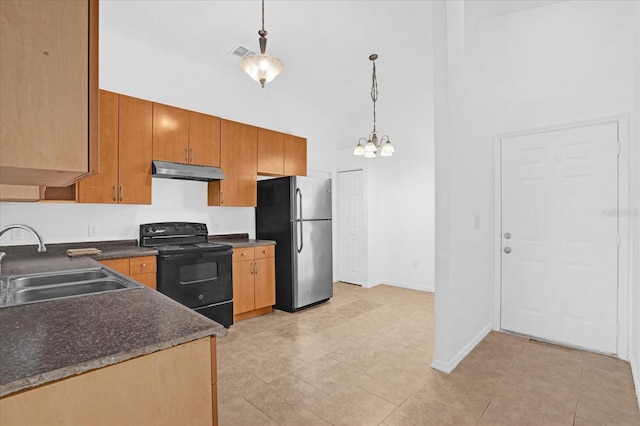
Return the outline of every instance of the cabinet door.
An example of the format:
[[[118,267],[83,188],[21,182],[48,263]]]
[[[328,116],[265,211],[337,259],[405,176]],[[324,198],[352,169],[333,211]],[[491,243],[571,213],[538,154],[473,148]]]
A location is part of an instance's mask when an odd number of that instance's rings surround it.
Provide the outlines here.
[[[266,129],[258,128],[257,151],[257,173],[265,175],[282,176],[284,169],[284,134]]]
[[[271,258],[257,259],[254,261],[255,293],[255,309],[271,306],[275,304],[275,260],[272,256]]]
[[[157,103],[153,103],[153,159],[158,160],[183,163],[188,163],[189,157],[188,149],[189,129],[189,111],[174,107]]]
[[[189,163],[197,165],[213,166],[220,167],[220,118],[191,111],[189,113]]]
[[[132,274],[131,278],[140,283],[154,290],[158,289],[157,288],[157,278],[155,272],[150,272],[152,273]]]
[[[126,204],[151,204],[152,128],[152,103],[145,100],[120,95],[119,116],[119,175],[118,202]]]
[[[0,181],[7,184],[67,186],[96,168],[97,154],[91,151],[97,147],[97,127],[89,121],[97,120],[97,25],[98,0],[84,1],[2,1],[0,3],[0,19],[2,26],[0,37]]]
[[[291,135],[284,135],[284,176],[307,176],[307,139]]]
[[[104,265],[124,275],[129,276],[130,272],[130,267],[129,258],[124,258],[122,259],[112,259],[99,261]]]
[[[117,203],[118,171],[118,126],[119,94],[100,90],[99,95],[99,169],[98,174],[80,181],[78,185],[78,202],[83,203]]]
[[[233,262],[233,313],[235,315],[253,310],[255,305],[254,298],[254,289],[253,260]]]
[[[224,180],[209,182],[209,205],[255,207],[257,199],[257,128],[246,124],[221,119],[221,167],[226,176]]]

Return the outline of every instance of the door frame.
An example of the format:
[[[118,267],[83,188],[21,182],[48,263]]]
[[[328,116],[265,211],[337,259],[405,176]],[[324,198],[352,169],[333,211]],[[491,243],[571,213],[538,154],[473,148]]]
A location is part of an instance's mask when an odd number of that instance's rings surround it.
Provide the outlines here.
[[[493,184],[494,202],[493,206],[492,277],[493,287],[492,310],[492,325],[494,330],[501,330],[502,259],[501,252],[502,243],[501,228],[502,219],[501,164],[501,148],[502,140],[506,138],[571,129],[591,125],[614,123],[618,124],[618,135],[620,144],[618,162],[618,204],[617,209],[618,229],[620,240],[618,251],[618,313],[618,330],[617,353],[618,358],[629,360],[629,329],[631,310],[629,271],[629,228],[630,214],[620,214],[620,212],[629,212],[629,189],[630,185],[629,162],[629,114],[617,114],[599,118],[565,123],[522,130],[493,134]]]

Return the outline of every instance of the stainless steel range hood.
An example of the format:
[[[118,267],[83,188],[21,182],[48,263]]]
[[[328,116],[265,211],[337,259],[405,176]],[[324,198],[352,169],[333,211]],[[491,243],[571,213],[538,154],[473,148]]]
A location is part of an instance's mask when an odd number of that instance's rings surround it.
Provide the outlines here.
[[[185,180],[208,181],[221,180],[225,178],[223,171],[217,167],[194,165],[162,161],[152,161],[152,176],[159,178],[180,179]]]

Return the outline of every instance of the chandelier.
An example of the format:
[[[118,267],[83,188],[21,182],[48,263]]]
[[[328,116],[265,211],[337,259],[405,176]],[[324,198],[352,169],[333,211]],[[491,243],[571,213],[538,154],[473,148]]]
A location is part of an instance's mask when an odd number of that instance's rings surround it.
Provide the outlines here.
[[[245,72],[254,80],[260,83],[262,87],[283,72],[284,68],[283,64],[278,58],[265,54],[267,41],[267,32],[264,28],[264,0],[262,0],[262,29],[258,31],[260,48],[260,54],[255,54],[245,57],[241,62],[241,69]]]
[[[371,96],[373,103],[373,130],[368,139],[364,137],[361,137],[353,152],[354,155],[359,156],[363,156],[366,158],[376,158],[376,152],[380,149],[379,155],[382,157],[387,157],[392,156],[395,151],[387,135],[385,135],[378,139],[376,128],[376,103],[378,96],[376,69],[375,61],[379,56],[376,54],[371,54],[369,57],[373,64]],[[362,144],[363,140],[365,142],[364,147]]]

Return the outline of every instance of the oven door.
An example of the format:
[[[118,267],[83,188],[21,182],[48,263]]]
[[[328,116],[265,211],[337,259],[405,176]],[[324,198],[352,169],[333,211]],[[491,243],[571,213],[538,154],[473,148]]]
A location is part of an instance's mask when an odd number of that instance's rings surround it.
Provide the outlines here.
[[[206,252],[199,252],[158,255],[158,268],[157,287],[160,292],[190,308],[194,308],[220,302],[233,300],[232,275],[232,253],[230,249],[226,251]]]

